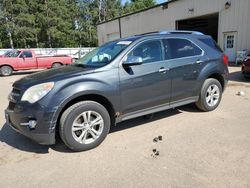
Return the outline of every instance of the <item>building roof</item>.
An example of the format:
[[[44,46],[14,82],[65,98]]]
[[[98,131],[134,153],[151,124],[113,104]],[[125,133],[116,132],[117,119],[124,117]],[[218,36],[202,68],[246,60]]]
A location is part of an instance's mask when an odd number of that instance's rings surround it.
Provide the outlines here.
[[[109,22],[125,17],[135,14],[146,11],[152,9],[159,7],[168,8],[168,4],[179,0],[169,0],[167,1],[166,2],[155,5],[154,6],[143,9],[130,13],[122,15],[118,17],[116,17],[112,19],[98,23],[97,25],[99,25]]]

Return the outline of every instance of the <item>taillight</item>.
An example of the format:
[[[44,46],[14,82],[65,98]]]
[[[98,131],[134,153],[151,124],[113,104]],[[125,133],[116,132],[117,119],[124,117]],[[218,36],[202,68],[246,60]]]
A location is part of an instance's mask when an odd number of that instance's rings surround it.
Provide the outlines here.
[[[229,59],[227,55],[223,55],[223,61],[226,66],[228,66],[229,62]]]

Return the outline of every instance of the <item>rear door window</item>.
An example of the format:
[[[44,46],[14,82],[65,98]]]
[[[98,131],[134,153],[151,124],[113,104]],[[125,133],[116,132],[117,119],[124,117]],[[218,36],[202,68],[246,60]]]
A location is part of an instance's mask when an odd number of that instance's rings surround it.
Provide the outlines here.
[[[200,41],[212,48],[220,52],[223,52],[221,49],[213,39],[209,38],[202,38],[198,40],[200,40]]]
[[[164,39],[163,42],[164,42],[165,56],[166,59],[173,59],[189,57],[195,56],[202,55],[202,51],[200,48],[190,41],[186,39],[172,38],[168,39]]]

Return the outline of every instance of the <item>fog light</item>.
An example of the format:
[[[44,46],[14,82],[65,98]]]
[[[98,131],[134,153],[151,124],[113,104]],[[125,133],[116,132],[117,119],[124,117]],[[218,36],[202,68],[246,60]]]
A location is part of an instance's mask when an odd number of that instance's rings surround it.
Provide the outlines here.
[[[28,121],[30,122],[24,123],[19,124],[23,126],[27,126],[31,129],[34,129],[36,127],[37,123],[37,121],[35,120],[30,120]]]

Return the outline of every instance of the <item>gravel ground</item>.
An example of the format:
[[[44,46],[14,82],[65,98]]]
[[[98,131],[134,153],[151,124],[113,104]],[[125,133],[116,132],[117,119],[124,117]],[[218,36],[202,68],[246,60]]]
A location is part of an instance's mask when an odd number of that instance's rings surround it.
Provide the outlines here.
[[[39,145],[15,132],[5,124],[4,111],[8,103],[7,96],[11,89],[11,84],[17,79],[31,73],[26,71],[9,77],[0,77],[0,179],[0,187],[88,187],[196,187],[250,187],[250,82],[245,80],[240,73],[240,67],[230,67],[230,82],[224,94],[221,104],[217,110],[207,113],[200,112],[192,105],[182,107],[158,113],[150,120],[139,118],[120,123],[117,127],[113,128],[107,138],[98,148],[85,152],[75,153],[68,150],[61,142],[51,147]],[[153,142],[154,137],[162,135],[162,141]],[[153,148],[160,152],[158,156],[152,155]],[[244,91],[246,95],[242,96],[235,95],[240,91]]]

